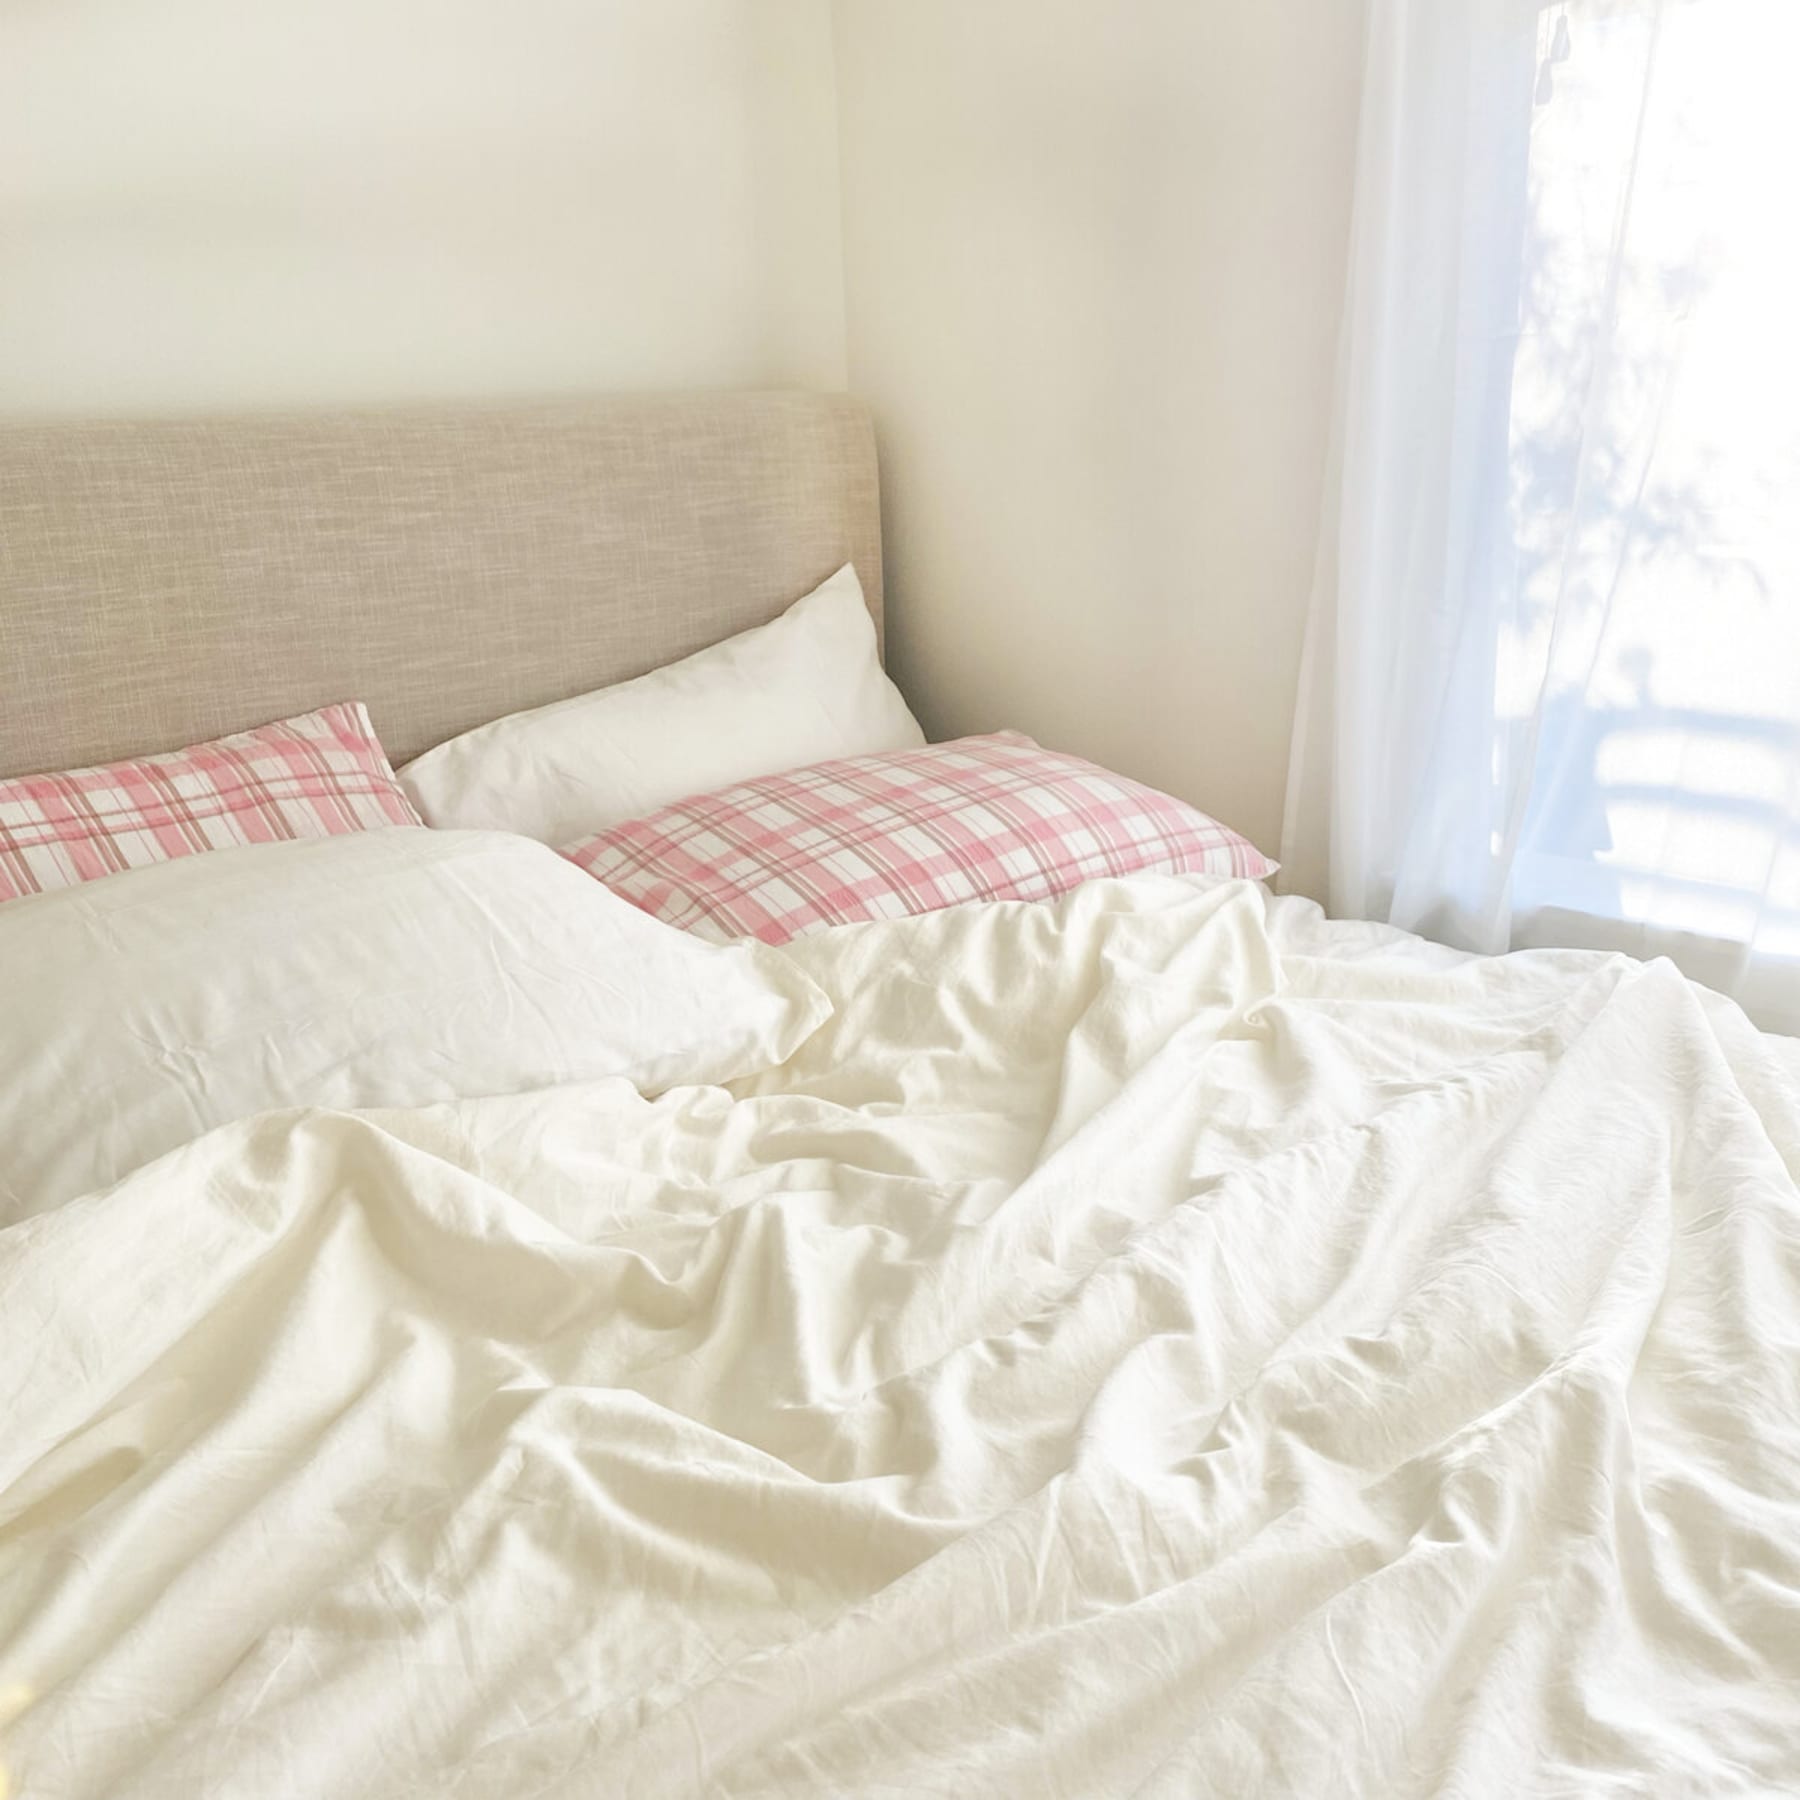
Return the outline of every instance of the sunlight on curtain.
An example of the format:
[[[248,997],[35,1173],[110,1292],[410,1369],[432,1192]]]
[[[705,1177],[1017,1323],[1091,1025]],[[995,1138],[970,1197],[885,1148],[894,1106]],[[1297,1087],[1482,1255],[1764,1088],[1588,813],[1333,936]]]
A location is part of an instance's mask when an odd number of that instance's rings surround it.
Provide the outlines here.
[[[1541,713],[1537,774],[1512,887],[1515,912],[1555,906],[1800,957],[1800,286],[1795,265],[1800,113],[1791,100],[1791,71],[1800,64],[1800,8],[1770,0],[1708,0],[1656,9],[1561,8],[1540,27],[1545,59],[1564,36],[1532,134],[1523,329],[1513,369],[1511,503],[1521,557],[1518,608],[1501,633],[1496,699],[1500,719],[1513,724]]]
[[[1800,7],[1789,0],[1579,0],[1543,7],[1492,0],[1374,0],[1334,453],[1290,789],[1284,860],[1336,910],[1382,918],[1481,950],[1563,942],[1671,954],[1696,977],[1737,994],[1764,1022],[1800,1030],[1800,205],[1800,113],[1790,93],[1800,54]]]

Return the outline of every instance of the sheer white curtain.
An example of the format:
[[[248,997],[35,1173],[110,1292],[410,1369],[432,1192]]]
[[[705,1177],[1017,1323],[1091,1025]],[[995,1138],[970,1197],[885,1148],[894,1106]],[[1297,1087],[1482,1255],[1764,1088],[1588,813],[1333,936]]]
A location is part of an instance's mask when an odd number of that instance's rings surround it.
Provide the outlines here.
[[[1800,109],[1790,89],[1800,58],[1800,3],[1778,0],[1373,0],[1334,434],[1282,845],[1289,883],[1344,915],[1380,918],[1476,950],[1561,942],[1668,955],[1772,1025],[1800,1030]]]

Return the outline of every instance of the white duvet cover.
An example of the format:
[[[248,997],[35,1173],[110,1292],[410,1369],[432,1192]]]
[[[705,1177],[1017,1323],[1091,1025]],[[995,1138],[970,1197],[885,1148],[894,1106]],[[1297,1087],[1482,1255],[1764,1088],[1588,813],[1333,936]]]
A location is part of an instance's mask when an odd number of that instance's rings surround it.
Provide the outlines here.
[[[1469,962],[1233,884],[1144,878],[1086,888],[1055,909],[1001,904],[827,934],[795,950],[838,1011],[779,1071],[645,1102],[621,1080],[404,1112],[271,1114],[210,1133],[121,1184],[0,1232],[0,1673],[38,1693],[4,1749],[23,1796],[1138,1795],[1771,1795],[1800,1789],[1800,1086],[1790,1054],[1660,966],[1555,954]]]

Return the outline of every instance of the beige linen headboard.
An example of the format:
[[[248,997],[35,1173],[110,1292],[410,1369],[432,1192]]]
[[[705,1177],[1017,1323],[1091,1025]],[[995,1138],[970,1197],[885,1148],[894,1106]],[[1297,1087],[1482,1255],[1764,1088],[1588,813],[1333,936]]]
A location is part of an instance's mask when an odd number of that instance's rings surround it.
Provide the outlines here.
[[[477,722],[638,674],[773,616],[847,560],[855,563],[879,629],[882,586],[874,442],[866,412],[847,397],[781,392],[154,422],[48,422],[0,426],[0,775],[69,767],[194,742],[343,699],[364,699],[396,764]]]

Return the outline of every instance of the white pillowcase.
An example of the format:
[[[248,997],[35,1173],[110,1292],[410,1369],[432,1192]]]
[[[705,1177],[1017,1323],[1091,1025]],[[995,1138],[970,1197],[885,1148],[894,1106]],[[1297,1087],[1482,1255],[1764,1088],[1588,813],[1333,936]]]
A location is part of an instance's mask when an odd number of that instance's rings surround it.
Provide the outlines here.
[[[492,722],[430,750],[399,771],[399,781],[425,821],[434,827],[514,831],[558,847],[687,796],[811,763],[921,746],[925,738],[898,691],[880,667],[874,630],[855,571],[848,564],[776,620],[634,680]]]
[[[722,950],[650,919],[555,854],[518,836],[400,829],[222,851],[159,865],[0,906],[0,969],[6,971],[0,1037],[0,1224],[103,1186],[214,1127],[268,1109],[406,1106],[620,1075],[650,1093],[676,1084],[720,1082],[780,1063],[831,1011],[823,993],[778,952],[737,946]]]

